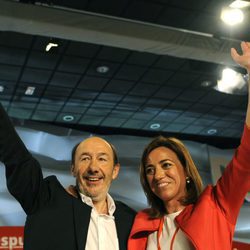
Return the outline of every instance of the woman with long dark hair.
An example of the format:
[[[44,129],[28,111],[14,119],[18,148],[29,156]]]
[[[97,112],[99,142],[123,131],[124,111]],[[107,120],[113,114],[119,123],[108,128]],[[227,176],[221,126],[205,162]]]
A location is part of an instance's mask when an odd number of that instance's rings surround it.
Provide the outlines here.
[[[140,168],[140,175],[141,183],[148,200],[150,207],[138,213],[135,219],[128,242],[128,250],[197,250],[228,250],[232,249],[232,240],[238,215],[246,194],[250,189],[250,98],[248,95],[248,104],[244,129],[240,145],[235,152],[232,160],[215,186],[210,185],[203,190],[202,181],[197,169],[187,149],[181,141],[175,138],[158,137],[151,142],[146,147],[142,156]],[[243,67],[250,73],[250,43],[242,42],[241,46],[243,54],[239,55],[235,49],[231,49],[231,54],[234,60]],[[248,89],[250,93],[250,84],[248,81]]]

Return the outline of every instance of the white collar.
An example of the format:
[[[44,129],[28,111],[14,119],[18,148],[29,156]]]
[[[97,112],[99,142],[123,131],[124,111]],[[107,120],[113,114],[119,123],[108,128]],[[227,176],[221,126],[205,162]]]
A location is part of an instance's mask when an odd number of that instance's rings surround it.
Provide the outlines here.
[[[112,197],[107,193],[107,197],[108,211],[109,215],[112,216],[116,209],[115,203]],[[90,206],[94,209],[96,210],[94,206],[93,202],[91,198],[79,192],[81,199],[84,203]]]

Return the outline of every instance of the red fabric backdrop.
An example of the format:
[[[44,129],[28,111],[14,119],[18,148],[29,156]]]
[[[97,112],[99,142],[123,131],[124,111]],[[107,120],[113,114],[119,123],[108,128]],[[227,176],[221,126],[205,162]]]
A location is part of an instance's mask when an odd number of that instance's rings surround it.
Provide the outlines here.
[[[9,227],[5,226],[7,227],[0,227],[0,249],[3,250],[16,250],[14,249],[22,250],[23,248],[23,238],[24,228],[22,227]]]

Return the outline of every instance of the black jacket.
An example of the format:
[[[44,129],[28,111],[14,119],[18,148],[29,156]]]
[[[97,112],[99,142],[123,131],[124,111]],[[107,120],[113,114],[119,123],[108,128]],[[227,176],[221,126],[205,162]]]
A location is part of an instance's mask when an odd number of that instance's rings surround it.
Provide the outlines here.
[[[43,177],[40,165],[34,157],[30,154],[17,134],[1,104],[0,107],[0,160],[5,164],[6,170],[7,185],[10,192],[19,202],[27,215],[24,234],[24,250],[84,250],[86,242],[91,211],[91,207],[83,203],[80,199],[70,195],[59,182],[55,176]],[[136,212],[121,202],[115,201],[116,206],[116,210],[114,214],[120,250],[127,250],[127,241]]]

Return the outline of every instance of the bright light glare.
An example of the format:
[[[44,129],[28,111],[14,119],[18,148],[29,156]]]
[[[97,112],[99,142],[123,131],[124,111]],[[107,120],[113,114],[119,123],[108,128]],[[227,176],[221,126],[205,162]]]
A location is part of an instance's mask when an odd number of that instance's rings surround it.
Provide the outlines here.
[[[225,68],[222,72],[222,81],[229,82],[229,84],[232,88],[233,87],[236,85],[235,82],[234,82],[237,76],[237,72],[229,68]]]
[[[243,12],[239,9],[231,8],[226,8],[228,9],[223,9],[221,13],[221,18],[223,21],[224,22],[229,25],[233,25],[231,26],[238,24],[242,22],[244,18]]]
[[[25,95],[33,95],[35,90],[35,87],[30,86],[28,87],[27,87],[25,91]]]
[[[52,47],[58,47],[58,44],[56,43],[50,43],[52,42],[48,43],[45,50],[48,52]]]
[[[222,71],[222,79],[217,82],[217,87],[219,91],[227,93],[230,92],[233,88],[238,87],[239,87],[238,85],[240,81],[242,76],[240,74],[229,68],[227,68]]]
[[[238,0],[235,1],[229,5],[231,8],[242,8],[249,7],[250,6],[250,2]]]

